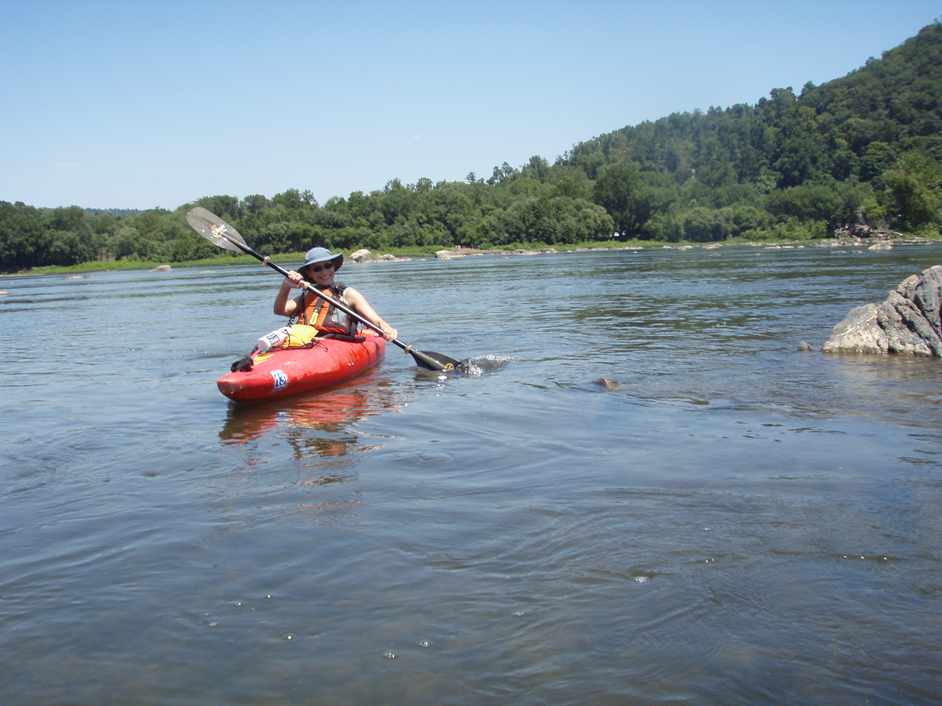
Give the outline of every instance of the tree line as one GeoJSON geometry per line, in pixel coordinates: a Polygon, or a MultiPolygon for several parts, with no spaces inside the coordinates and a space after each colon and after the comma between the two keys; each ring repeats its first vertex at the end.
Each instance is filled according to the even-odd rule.
{"type": "Polygon", "coordinates": [[[46,264],[66,265],[97,260],[128,259],[173,262],[215,255],[219,252],[187,228],[182,214],[196,203],[231,221],[258,250],[267,254],[303,250],[316,243],[339,249],[421,246],[487,247],[529,242],[564,244],[620,237],[664,241],[826,237],[845,224],[863,224],[937,236],[942,220],[942,24],[935,22],[898,47],[844,77],[819,86],[807,83],[798,95],[790,88],[775,89],[755,104],[682,113],[628,127],[577,144],[552,164],[538,155],[517,168],[504,163],[483,178],[471,172],[463,182],[420,179],[412,185],[393,179],[381,190],[354,193],[319,204],[310,191],[291,189],[273,196],[207,196],[172,211],[157,209],[139,212],[88,210],[77,207],[46,209],[0,201],[0,271],[13,271],[46,264]]]}

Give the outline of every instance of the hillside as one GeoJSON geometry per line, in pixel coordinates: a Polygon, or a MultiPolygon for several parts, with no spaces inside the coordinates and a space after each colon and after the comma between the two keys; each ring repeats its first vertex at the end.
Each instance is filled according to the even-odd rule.
{"type": "MultiPolygon", "coordinates": [[[[937,229],[940,218],[940,164],[942,160],[942,24],[935,23],[901,45],[846,76],[817,87],[807,83],[797,97],[791,88],[774,89],[756,104],[680,114],[624,128],[576,145],[559,163],[580,169],[595,181],[597,201],[608,208],[622,231],[667,238],[683,227],[683,215],[697,204],[717,209],[748,205],[761,209],[774,226],[792,218],[808,224],[823,222],[828,229],[857,219],[907,230],[937,229]],[[641,184],[627,200],[621,192],[632,179],[641,184]],[[652,221],[636,201],[653,202],[648,210],[662,218],[652,221]]],[[[700,212],[700,217],[722,216],[700,212]]]]}

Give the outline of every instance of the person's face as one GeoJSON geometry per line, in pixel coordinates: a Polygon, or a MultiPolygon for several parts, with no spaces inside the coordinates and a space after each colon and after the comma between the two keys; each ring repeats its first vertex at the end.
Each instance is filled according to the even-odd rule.
{"type": "Polygon", "coordinates": [[[319,285],[329,284],[332,280],[334,275],[334,265],[333,261],[328,261],[312,264],[305,268],[305,279],[319,285]]]}

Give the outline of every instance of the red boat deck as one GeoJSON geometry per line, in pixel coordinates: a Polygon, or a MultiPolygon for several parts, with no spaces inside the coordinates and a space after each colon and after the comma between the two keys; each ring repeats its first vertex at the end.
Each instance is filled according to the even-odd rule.
{"type": "Polygon", "coordinates": [[[256,357],[253,368],[247,371],[227,373],[218,379],[217,385],[221,393],[235,401],[247,401],[279,398],[328,387],[350,379],[378,365],[385,353],[385,340],[379,336],[365,336],[365,340],[360,343],[328,339],[317,339],[311,348],[278,349],[256,357]]]}

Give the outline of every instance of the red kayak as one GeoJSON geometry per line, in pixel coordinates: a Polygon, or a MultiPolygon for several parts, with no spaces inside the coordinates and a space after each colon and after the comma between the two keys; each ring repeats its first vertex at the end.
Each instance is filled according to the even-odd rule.
{"type": "Polygon", "coordinates": [[[253,364],[250,370],[230,372],[218,379],[217,385],[221,393],[234,401],[250,401],[281,398],[328,387],[353,378],[379,364],[385,353],[385,341],[382,337],[367,335],[360,341],[354,342],[332,339],[316,339],[313,346],[305,348],[276,349],[266,353],[253,356],[253,364]]]}

